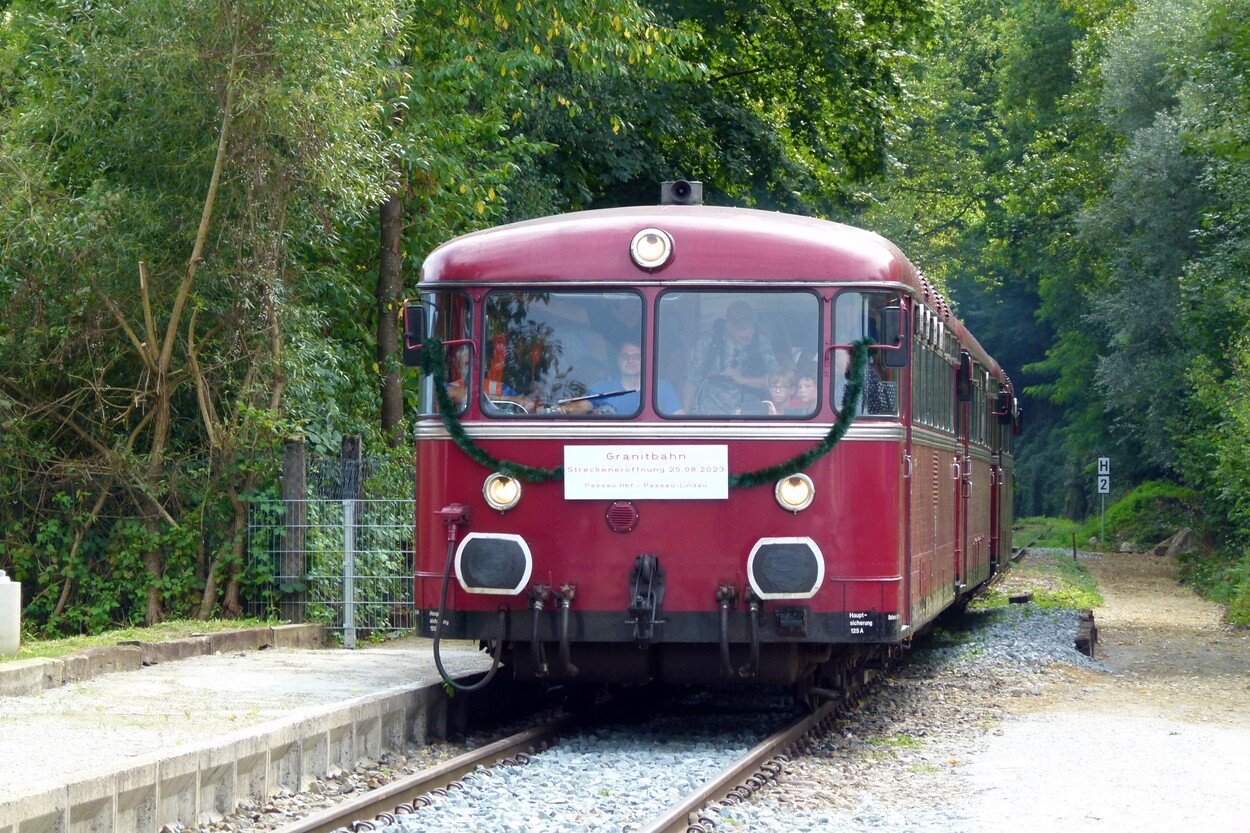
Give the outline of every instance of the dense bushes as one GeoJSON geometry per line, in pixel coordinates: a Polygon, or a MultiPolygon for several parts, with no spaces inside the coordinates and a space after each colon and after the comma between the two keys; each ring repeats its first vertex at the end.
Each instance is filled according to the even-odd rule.
{"type": "MultiPolygon", "coordinates": [[[[1184,527],[1196,529],[1201,526],[1201,514],[1198,508],[1198,499],[1194,491],[1168,481],[1152,480],[1141,484],[1107,508],[1105,518],[1107,542],[1132,544],[1140,548],[1150,547],[1168,538],[1184,527]]],[[[1082,538],[1087,539],[1100,537],[1103,518],[1096,516],[1089,521],[1082,530],[1082,538]]]]}

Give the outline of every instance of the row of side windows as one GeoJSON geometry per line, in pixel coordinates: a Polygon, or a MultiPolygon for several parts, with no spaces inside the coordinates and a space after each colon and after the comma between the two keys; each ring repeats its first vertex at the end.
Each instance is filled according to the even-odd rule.
{"type": "Polygon", "coordinates": [[[954,432],[955,395],[954,388],[954,367],[932,347],[918,339],[913,339],[912,402],[912,418],[915,423],[948,432],[954,432]]]}
{"type": "MultiPolygon", "coordinates": [[[[918,338],[913,341],[912,404],[912,419],[917,424],[952,433],[956,432],[955,366],[940,353],[918,338]]],[[[978,366],[975,372],[969,412],[969,443],[991,450],[994,440],[995,417],[993,411],[993,403],[982,380],[982,371],[978,366]]],[[[1009,431],[1000,431],[998,441],[1004,444],[1004,451],[1009,449],[1009,431]]]]}

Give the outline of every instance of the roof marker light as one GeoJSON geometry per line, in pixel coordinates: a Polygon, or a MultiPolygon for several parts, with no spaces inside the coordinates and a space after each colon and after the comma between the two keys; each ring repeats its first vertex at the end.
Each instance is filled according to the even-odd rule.
{"type": "Polygon", "coordinates": [[[633,238],[630,245],[630,254],[635,263],[641,268],[648,270],[659,269],[667,263],[673,252],[673,241],[669,234],[659,229],[653,228],[645,228],[638,232],[633,238]]]}

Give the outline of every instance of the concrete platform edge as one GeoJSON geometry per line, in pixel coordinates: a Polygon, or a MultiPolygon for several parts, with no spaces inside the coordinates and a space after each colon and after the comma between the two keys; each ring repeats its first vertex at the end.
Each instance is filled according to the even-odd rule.
{"type": "Polygon", "coordinates": [[[363,760],[376,760],[384,751],[401,751],[408,742],[419,745],[446,735],[449,727],[463,725],[468,698],[449,699],[439,683],[398,688],[332,706],[309,709],[201,744],[135,758],[118,767],[83,775],[68,783],[44,783],[0,805],[0,833],[157,833],[164,827],[183,829],[219,820],[244,801],[259,801],[281,790],[300,791],[316,778],[352,767],[363,760]]]}
{"type": "Polygon", "coordinates": [[[318,624],[296,624],[223,631],[163,642],[129,642],[117,645],[85,649],[59,658],[43,658],[0,663],[0,696],[20,696],[37,694],[44,690],[92,678],[105,673],[134,670],[144,666],[206,654],[277,647],[288,648],[316,648],[325,646],[327,639],[326,626],[318,624]]]}

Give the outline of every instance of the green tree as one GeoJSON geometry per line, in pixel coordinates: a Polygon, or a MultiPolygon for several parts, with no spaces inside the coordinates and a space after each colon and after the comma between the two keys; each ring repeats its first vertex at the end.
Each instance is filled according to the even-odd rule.
{"type": "Polygon", "coordinates": [[[1082,309],[1059,302],[1058,294],[1071,294],[1089,275],[1078,268],[1084,247],[1070,231],[1097,177],[1096,156],[1072,141],[1064,124],[1070,109],[1065,103],[1077,80],[1074,57],[1088,28],[1070,5],[1028,0],[969,0],[940,7],[932,35],[906,82],[911,92],[905,129],[897,146],[897,162],[884,182],[871,188],[855,215],[857,221],[895,239],[953,301],[960,316],[1009,373],[1022,396],[1028,429],[1018,450],[1017,499],[1032,513],[1063,510],[1065,482],[1074,482],[1071,448],[1064,450],[1062,425],[1069,404],[1083,408],[1089,382],[1067,355],[1046,360],[1054,331],[1067,327],[1064,316],[1082,309]]]}
{"type": "Polygon", "coordinates": [[[606,73],[595,79],[578,79],[559,69],[543,77],[543,85],[560,92],[547,106],[564,110],[568,118],[552,118],[552,111],[540,107],[523,115],[523,130],[554,147],[526,177],[527,194],[537,195],[554,186],[562,204],[578,207],[653,203],[661,181],[679,176],[703,180],[708,202],[747,204],[798,212],[829,214],[840,209],[865,182],[880,176],[890,167],[907,93],[902,82],[914,48],[926,35],[932,10],[927,3],[899,0],[878,3],[708,2],[702,0],[668,0],[650,5],[666,30],[697,33],[697,39],[673,40],[678,56],[695,71],[680,73],[606,73]]]}
{"type": "MultiPolygon", "coordinates": [[[[1177,96],[1187,150],[1202,166],[1200,178],[1207,199],[1196,235],[1199,251],[1187,264],[1179,286],[1182,297],[1180,318],[1191,350],[1195,355],[1188,378],[1196,392],[1185,418],[1174,428],[1178,465],[1187,481],[1203,490],[1205,507],[1225,523],[1220,536],[1243,562],[1250,541],[1250,484],[1245,465],[1250,449],[1250,305],[1245,289],[1245,275],[1250,272],[1250,159],[1245,138],[1250,135],[1250,93],[1245,79],[1250,76],[1250,12],[1242,3],[1214,0],[1201,6],[1205,13],[1196,22],[1191,57],[1186,62],[1187,82],[1177,96]]],[[[1242,599],[1250,599],[1243,580],[1242,599]]]]}
{"type": "MultiPolygon", "coordinates": [[[[89,484],[82,504],[95,507],[81,528],[133,513],[143,523],[127,552],[137,553],[143,566],[144,619],[162,619],[169,608],[210,610],[217,601],[202,591],[239,551],[239,491],[248,480],[220,479],[228,494],[227,534],[202,546],[189,531],[215,529],[178,483],[196,461],[211,460],[208,471],[223,474],[242,465],[283,412],[283,394],[303,376],[288,366],[283,340],[320,336],[299,311],[310,280],[330,273],[309,273],[299,261],[300,247],[324,240],[327,217],[357,215],[382,197],[387,149],[381,132],[371,129],[378,83],[376,48],[397,20],[388,3],[323,3],[313,10],[269,2],[197,3],[135,0],[110,4],[15,3],[5,24],[15,90],[0,133],[0,190],[13,195],[0,213],[0,282],[6,297],[0,385],[16,418],[4,431],[5,464],[37,526],[52,515],[46,493],[76,494],[75,482],[89,484]]],[[[64,577],[67,592],[78,566],[12,542],[5,550],[25,553],[24,569],[64,577]]],[[[118,596],[109,603],[126,617],[127,599],[118,596]]],[[[20,526],[5,531],[20,543],[20,526]]]]}
{"type": "Polygon", "coordinates": [[[576,90],[605,78],[669,80],[696,75],[699,70],[677,54],[695,41],[691,33],[659,23],[654,14],[635,3],[606,3],[601,0],[570,0],[534,5],[489,1],[470,3],[416,0],[407,4],[390,51],[390,117],[385,127],[393,143],[393,189],[379,211],[380,242],[375,296],[377,372],[381,375],[382,429],[396,445],[402,437],[403,408],[395,324],[404,283],[403,263],[415,264],[440,241],[509,216],[526,216],[538,206],[551,211],[562,207],[549,190],[521,174],[555,146],[535,126],[531,114],[540,111],[546,124],[568,120],[576,90]],[[548,83],[559,76],[565,87],[548,83]]]}

